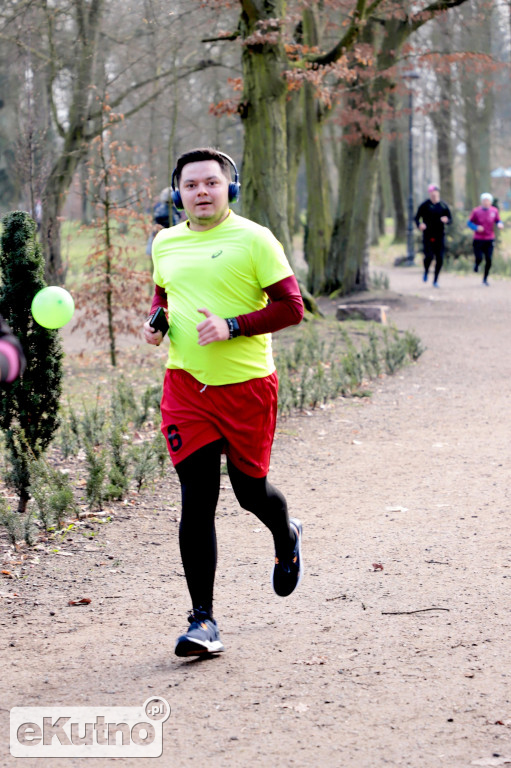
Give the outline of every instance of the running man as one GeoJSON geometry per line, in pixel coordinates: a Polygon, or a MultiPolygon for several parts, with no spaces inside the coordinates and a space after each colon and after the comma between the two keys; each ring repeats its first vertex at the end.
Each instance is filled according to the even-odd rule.
{"type": "Polygon", "coordinates": [[[438,278],[442,267],[445,248],[444,226],[452,223],[452,217],[448,205],[440,199],[440,191],[438,185],[432,184],[428,187],[429,198],[420,205],[415,216],[416,225],[423,235],[424,269],[423,281],[427,283],[429,269],[434,259],[435,265],[433,286],[438,288],[438,278]]]}
{"type": "MultiPolygon", "coordinates": [[[[289,519],[285,497],[267,479],[276,420],[278,383],[271,348],[271,333],[302,321],[303,307],[299,287],[281,246],[269,230],[229,210],[229,206],[239,195],[239,177],[233,160],[217,150],[202,147],[185,153],[178,160],[172,176],[172,199],[177,208],[186,210],[187,220],[156,235],[152,249],[155,289],[150,315],[160,306],[168,310],[170,348],[161,404],[163,433],[181,484],[182,506],[179,535],[181,557],[192,604],[187,632],[177,639],[175,653],[181,657],[224,651],[213,612],[213,591],[217,558],[215,511],[219,495],[221,454],[225,452],[231,485],[241,507],[254,513],[273,535],[276,556],[272,576],[273,590],[282,597],[293,593],[302,575],[301,552],[302,525],[296,518],[289,519]],[[231,167],[236,177],[231,181],[231,167]]],[[[162,339],[161,331],[154,331],[147,320],[143,328],[147,343],[159,346],[162,339]]]]}
{"type": "Polygon", "coordinates": [[[161,191],[158,201],[153,207],[152,220],[152,225],[146,247],[146,254],[151,257],[152,249],[152,243],[156,234],[163,228],[168,228],[170,225],[170,211],[169,207],[170,193],[170,188],[167,187],[161,191]]]}
{"type": "Polygon", "coordinates": [[[473,243],[473,247],[475,259],[474,270],[477,273],[484,256],[485,262],[483,281],[483,285],[489,286],[488,277],[491,267],[495,236],[495,224],[499,229],[503,229],[504,225],[500,219],[499,211],[493,204],[493,196],[489,193],[483,193],[480,197],[481,205],[473,209],[467,225],[474,233],[473,243]]]}

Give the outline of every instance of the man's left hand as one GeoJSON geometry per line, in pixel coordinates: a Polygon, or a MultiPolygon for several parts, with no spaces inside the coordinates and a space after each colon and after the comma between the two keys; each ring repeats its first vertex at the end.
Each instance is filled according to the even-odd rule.
{"type": "Polygon", "coordinates": [[[196,326],[199,336],[198,341],[199,345],[204,346],[212,342],[229,340],[229,328],[226,320],[215,315],[205,308],[196,310],[204,315],[206,319],[201,322],[196,326]]]}
{"type": "Polygon", "coordinates": [[[442,223],[447,224],[449,223],[449,218],[446,216],[442,216],[440,220],[442,223]]]}

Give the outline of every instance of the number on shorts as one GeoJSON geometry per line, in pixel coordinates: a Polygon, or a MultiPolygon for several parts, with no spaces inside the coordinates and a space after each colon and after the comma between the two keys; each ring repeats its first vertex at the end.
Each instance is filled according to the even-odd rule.
{"type": "Polygon", "coordinates": [[[175,425],[170,425],[168,428],[168,440],[171,450],[174,452],[178,451],[182,446],[182,439],[179,433],[178,427],[175,425]]]}

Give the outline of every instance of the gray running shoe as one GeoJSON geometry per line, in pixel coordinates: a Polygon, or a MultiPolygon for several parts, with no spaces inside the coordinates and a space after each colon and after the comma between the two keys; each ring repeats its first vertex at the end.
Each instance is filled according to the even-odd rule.
{"type": "Polygon", "coordinates": [[[303,574],[303,570],[301,553],[302,531],[302,524],[297,518],[290,518],[290,524],[296,535],[296,539],[295,546],[289,558],[281,559],[276,555],[272,576],[272,582],[273,588],[276,594],[284,597],[289,595],[296,589],[300,582],[303,574]]]}
{"type": "Polygon", "coordinates": [[[224,647],[220,639],[220,635],[216,621],[210,617],[208,613],[199,608],[191,610],[188,619],[190,625],[186,633],[177,638],[175,649],[175,655],[182,657],[223,652],[224,647]]]}

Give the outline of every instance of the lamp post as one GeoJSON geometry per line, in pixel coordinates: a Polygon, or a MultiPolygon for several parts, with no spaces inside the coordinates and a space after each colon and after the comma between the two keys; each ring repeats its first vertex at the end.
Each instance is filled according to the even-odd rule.
{"type": "MultiPolygon", "coordinates": [[[[409,124],[408,147],[408,211],[407,234],[407,253],[406,264],[410,266],[413,265],[415,256],[414,247],[414,202],[413,179],[413,83],[410,83],[409,90],[409,124]]],[[[415,71],[411,71],[403,74],[403,79],[414,80],[421,76],[415,71]]]]}

